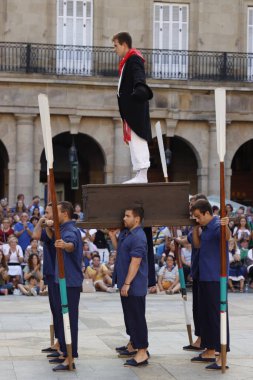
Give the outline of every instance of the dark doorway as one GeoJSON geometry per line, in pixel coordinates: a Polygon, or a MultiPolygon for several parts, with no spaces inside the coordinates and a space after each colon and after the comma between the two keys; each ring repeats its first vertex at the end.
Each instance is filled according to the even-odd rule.
{"type": "MultiPolygon", "coordinates": [[[[190,193],[192,194],[197,193],[198,189],[198,185],[197,170],[198,166],[196,157],[191,147],[182,138],[176,137],[167,137],[163,135],[164,146],[167,151],[167,166],[169,181],[172,182],[179,182],[190,181],[190,193]]],[[[149,182],[164,182],[164,179],[161,162],[157,140],[156,136],[149,145],[151,161],[151,166],[149,170],[149,182]]]]}
{"type": "Polygon", "coordinates": [[[242,202],[244,204],[253,206],[253,152],[253,138],[251,140],[245,143],[238,149],[233,158],[231,168],[232,168],[231,187],[231,199],[235,201],[242,202]]]}
{"type": "Polygon", "coordinates": [[[0,198],[7,197],[8,195],[8,164],[9,160],[7,151],[2,141],[0,139],[0,198]]]}
{"type": "MultiPolygon", "coordinates": [[[[104,183],[104,171],[105,161],[103,153],[100,147],[96,142],[96,141],[87,135],[80,133],[72,136],[70,133],[66,132],[58,135],[53,138],[54,162],[54,170],[57,196],[59,200],[65,199],[73,203],[82,201],[82,195],[81,186],[90,183],[104,183]],[[71,189],[71,164],[69,160],[69,150],[74,140],[75,147],[76,147],[79,165],[79,187],[76,191],[71,189]]],[[[41,156],[41,164],[40,181],[44,183],[47,181],[46,174],[46,163],[44,149],[41,156]]]]}

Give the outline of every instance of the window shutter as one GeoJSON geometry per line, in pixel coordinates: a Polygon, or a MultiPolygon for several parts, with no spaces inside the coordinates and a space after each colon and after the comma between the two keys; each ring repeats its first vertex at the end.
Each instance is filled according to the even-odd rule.
{"type": "Polygon", "coordinates": [[[57,44],[78,45],[85,46],[87,45],[92,46],[93,40],[93,0],[57,0],[57,44]]]}
{"type": "Polygon", "coordinates": [[[188,5],[158,3],[154,3],[154,20],[153,45],[154,49],[184,50],[188,50],[188,5]]]}
{"type": "Polygon", "coordinates": [[[248,44],[247,49],[248,53],[253,53],[253,7],[248,7],[248,44]]]}

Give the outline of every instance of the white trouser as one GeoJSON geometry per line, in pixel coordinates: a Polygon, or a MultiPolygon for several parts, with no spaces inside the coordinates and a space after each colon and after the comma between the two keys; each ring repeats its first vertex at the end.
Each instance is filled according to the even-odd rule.
{"type": "Polygon", "coordinates": [[[150,159],[149,161],[150,156],[149,151],[148,144],[146,140],[140,137],[132,130],[131,131],[131,140],[129,144],[131,159],[134,171],[137,171],[141,169],[148,169],[150,166],[150,159]]]}

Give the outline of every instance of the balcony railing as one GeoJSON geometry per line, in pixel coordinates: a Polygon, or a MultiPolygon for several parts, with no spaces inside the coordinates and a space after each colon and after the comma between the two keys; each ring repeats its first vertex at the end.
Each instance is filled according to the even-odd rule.
{"type": "MultiPolygon", "coordinates": [[[[108,77],[113,77],[118,75],[118,58],[112,48],[100,47],[34,44],[28,43],[5,43],[0,43],[0,71],[4,72],[35,73],[58,75],[93,76],[108,77]]],[[[148,77],[158,79],[228,81],[253,81],[253,54],[242,53],[224,52],[184,51],[173,50],[141,49],[146,62],[145,66],[148,77]]]]}

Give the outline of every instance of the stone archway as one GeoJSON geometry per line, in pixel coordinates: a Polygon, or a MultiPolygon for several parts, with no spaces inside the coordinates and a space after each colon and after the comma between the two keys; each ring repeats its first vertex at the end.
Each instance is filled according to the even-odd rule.
{"type": "Polygon", "coordinates": [[[232,171],[231,184],[231,199],[240,202],[253,206],[253,180],[252,182],[253,174],[253,138],[240,146],[234,155],[231,166],[232,171]]]}
{"type": "Polygon", "coordinates": [[[1,140],[0,141],[0,187],[0,198],[7,197],[8,197],[8,187],[9,183],[8,178],[8,165],[9,159],[7,150],[5,146],[1,140]]]}
{"type": "MultiPolygon", "coordinates": [[[[73,135],[68,132],[57,134],[53,139],[54,159],[54,168],[56,187],[59,198],[64,198],[74,203],[77,202],[81,202],[82,196],[81,185],[89,183],[105,183],[105,176],[104,172],[105,168],[105,160],[104,153],[98,143],[91,137],[85,134],[81,133],[73,135]],[[71,168],[69,160],[69,150],[72,144],[73,138],[76,147],[79,164],[79,190],[71,190],[71,168]]],[[[41,163],[40,182],[46,182],[46,166],[45,153],[43,149],[40,161],[41,163]]]]}
{"type": "MultiPolygon", "coordinates": [[[[198,164],[196,156],[192,148],[188,142],[182,138],[177,136],[172,137],[168,137],[163,135],[165,150],[169,149],[171,153],[171,157],[169,165],[167,166],[168,172],[169,181],[173,182],[177,182],[190,181],[190,193],[194,194],[198,192],[198,178],[197,174],[198,164]]],[[[149,145],[150,152],[151,166],[149,170],[149,182],[163,182],[164,180],[161,163],[158,146],[157,139],[158,138],[154,137],[149,145]]]]}

